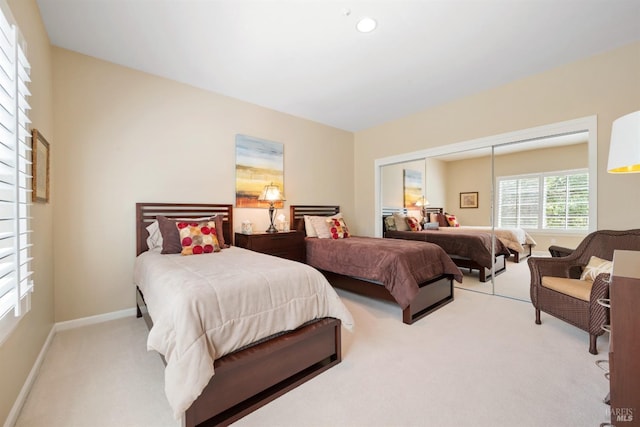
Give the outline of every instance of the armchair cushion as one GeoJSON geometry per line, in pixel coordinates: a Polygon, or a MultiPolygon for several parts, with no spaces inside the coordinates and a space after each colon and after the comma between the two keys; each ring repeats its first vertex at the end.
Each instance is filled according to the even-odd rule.
{"type": "Polygon", "coordinates": [[[583,280],[559,277],[543,276],[540,284],[544,287],[564,294],[584,301],[589,302],[593,283],[592,281],[583,280]]]}

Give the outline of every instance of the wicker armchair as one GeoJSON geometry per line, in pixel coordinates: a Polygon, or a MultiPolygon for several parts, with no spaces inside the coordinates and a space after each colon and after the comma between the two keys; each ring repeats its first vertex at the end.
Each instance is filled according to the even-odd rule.
{"type": "Polygon", "coordinates": [[[609,292],[609,274],[603,273],[598,275],[592,285],[588,301],[542,286],[542,277],[549,276],[559,278],[566,278],[579,279],[583,269],[588,263],[591,256],[609,260],[613,260],[613,253],[615,249],[632,250],[640,250],[640,229],[621,231],[601,230],[589,234],[571,254],[560,258],[546,258],[532,257],[527,260],[531,274],[531,282],[530,293],[536,316],[535,323],[541,325],[540,314],[541,310],[588,332],[590,337],[589,353],[597,354],[597,337],[603,334],[602,325],[609,322],[609,310],[596,301],[601,298],[608,298],[609,292]]]}

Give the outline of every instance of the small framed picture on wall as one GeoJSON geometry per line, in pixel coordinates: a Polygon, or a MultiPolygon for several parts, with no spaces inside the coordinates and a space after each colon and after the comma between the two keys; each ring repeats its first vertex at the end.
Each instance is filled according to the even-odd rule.
{"type": "Polygon", "coordinates": [[[45,203],[49,202],[50,194],[50,175],[49,171],[50,167],[50,147],[48,142],[42,134],[36,129],[32,129],[32,184],[32,201],[45,203]]]}
{"type": "Polygon", "coordinates": [[[478,192],[461,192],[460,195],[460,208],[478,208],[478,192]]]}

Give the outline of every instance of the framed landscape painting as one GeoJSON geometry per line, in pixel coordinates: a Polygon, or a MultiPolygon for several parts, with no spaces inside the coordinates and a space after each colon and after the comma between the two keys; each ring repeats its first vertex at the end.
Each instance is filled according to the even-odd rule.
{"type": "MultiPolygon", "coordinates": [[[[283,161],[283,144],[245,135],[238,134],[235,139],[236,147],[236,208],[269,208],[269,203],[265,201],[259,201],[258,198],[266,186],[272,184],[278,186],[282,194],[284,194],[283,161]]],[[[274,203],[274,208],[283,208],[283,201],[274,203]]]]}

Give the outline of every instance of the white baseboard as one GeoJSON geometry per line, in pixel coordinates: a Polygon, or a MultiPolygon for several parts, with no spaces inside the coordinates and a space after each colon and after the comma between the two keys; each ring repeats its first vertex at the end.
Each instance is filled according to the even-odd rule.
{"type": "Polygon", "coordinates": [[[118,319],[136,315],[136,308],[131,308],[114,312],[61,322],[55,323],[52,327],[50,332],[13,406],[5,422],[3,427],[13,427],[17,421],[18,416],[24,404],[38,373],[47,352],[54,337],[57,332],[118,319]]]}
{"type": "Polygon", "coordinates": [[[34,382],[47,352],[55,334],[56,330],[55,323],[51,329],[39,354],[21,390],[17,397],[7,418],[4,423],[4,427],[13,427],[17,421],[18,416],[24,404],[34,382]]]}
{"type": "Polygon", "coordinates": [[[136,315],[136,308],[131,308],[118,311],[76,319],[56,323],[55,326],[56,331],[62,331],[80,327],[104,322],[136,315]]]}

